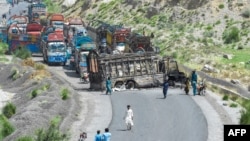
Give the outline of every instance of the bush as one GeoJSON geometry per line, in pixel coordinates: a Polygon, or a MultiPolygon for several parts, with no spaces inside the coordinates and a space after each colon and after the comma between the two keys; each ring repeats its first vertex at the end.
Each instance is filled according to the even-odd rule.
{"type": "Polygon", "coordinates": [[[16,110],[16,106],[9,102],[3,107],[3,115],[7,117],[8,118],[9,118],[13,115],[15,114],[16,110]]]}
{"type": "Polygon", "coordinates": [[[62,88],[61,95],[63,100],[64,100],[68,99],[69,95],[69,90],[65,88],[63,90],[62,88]]]}
{"type": "Polygon", "coordinates": [[[21,137],[16,140],[18,141],[34,141],[32,137],[28,136],[23,136],[25,137],[21,137]]]}
{"type": "Polygon", "coordinates": [[[41,63],[36,63],[35,65],[35,69],[38,70],[45,70],[45,65],[41,63]]]}
{"type": "Polygon", "coordinates": [[[0,42],[0,55],[3,55],[7,50],[8,52],[8,45],[5,43],[0,42]]]}
{"type": "Polygon", "coordinates": [[[42,86],[41,90],[45,91],[49,89],[50,88],[50,84],[44,84],[46,85],[42,86]]]}
{"type": "Polygon", "coordinates": [[[219,7],[221,9],[225,8],[224,7],[224,4],[220,4],[219,7]]]}
{"type": "Polygon", "coordinates": [[[11,76],[13,80],[15,80],[20,77],[20,75],[19,70],[15,67],[14,66],[11,70],[11,76]]]}
{"type": "Polygon", "coordinates": [[[14,132],[15,129],[14,128],[9,122],[4,115],[0,115],[0,140],[1,140],[5,137],[9,135],[13,132],[14,132]]]}
{"type": "Polygon", "coordinates": [[[223,37],[222,37],[224,41],[225,44],[229,44],[231,43],[238,42],[240,39],[240,35],[239,37],[240,33],[240,30],[236,27],[232,27],[228,29],[225,29],[224,33],[223,31],[223,37]]]}
{"type": "Polygon", "coordinates": [[[231,97],[229,98],[233,101],[236,101],[238,98],[239,97],[234,95],[231,97]]]}
{"type": "Polygon", "coordinates": [[[23,47],[17,47],[19,48],[14,51],[14,56],[15,56],[22,59],[26,59],[31,57],[31,53],[27,48],[23,47]]]}
{"type": "Polygon", "coordinates": [[[36,89],[32,91],[31,94],[32,98],[35,98],[38,94],[38,89],[36,89]]]}
{"type": "Polygon", "coordinates": [[[222,99],[225,101],[226,101],[230,98],[229,97],[228,95],[224,95],[222,99]]]}
{"type": "Polygon", "coordinates": [[[249,18],[250,16],[250,9],[244,9],[241,14],[244,18],[249,18]]]}
{"type": "Polygon", "coordinates": [[[233,107],[237,107],[238,105],[234,103],[232,103],[228,106],[233,107]]]}
{"type": "Polygon", "coordinates": [[[40,128],[37,132],[37,141],[64,141],[68,140],[68,136],[65,134],[60,133],[58,123],[60,122],[51,121],[51,123],[48,129],[47,130],[41,129],[40,128]]]}

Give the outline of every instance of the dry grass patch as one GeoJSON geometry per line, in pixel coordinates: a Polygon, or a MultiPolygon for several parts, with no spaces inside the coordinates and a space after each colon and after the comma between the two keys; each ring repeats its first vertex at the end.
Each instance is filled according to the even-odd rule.
{"type": "Polygon", "coordinates": [[[31,74],[30,79],[38,80],[42,80],[44,78],[50,77],[51,76],[50,72],[49,72],[46,70],[36,70],[35,72],[31,74]]]}
{"type": "Polygon", "coordinates": [[[35,62],[31,59],[33,58],[28,58],[24,60],[23,59],[22,65],[25,66],[29,66],[34,67],[35,66],[35,62]]]}

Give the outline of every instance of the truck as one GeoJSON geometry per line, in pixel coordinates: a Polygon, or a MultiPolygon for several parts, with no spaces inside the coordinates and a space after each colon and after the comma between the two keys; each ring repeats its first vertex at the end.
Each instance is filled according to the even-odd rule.
{"type": "Polygon", "coordinates": [[[44,28],[41,24],[37,23],[29,23],[27,26],[26,31],[26,35],[27,33],[28,37],[32,37],[30,39],[30,41],[26,46],[28,49],[32,54],[35,53],[42,53],[42,51],[40,47],[41,38],[41,34],[42,34],[44,28]]]}
{"type": "Polygon", "coordinates": [[[75,40],[76,43],[74,47],[74,64],[76,72],[77,73],[81,74],[80,75],[81,80],[85,80],[83,81],[88,82],[88,56],[89,52],[96,49],[96,43],[88,36],[77,36],[75,40]]]}
{"type": "Polygon", "coordinates": [[[3,25],[0,25],[0,42],[7,43],[7,26],[3,25]]]}
{"type": "Polygon", "coordinates": [[[179,73],[176,75],[171,75],[174,74],[174,70],[178,69],[178,64],[172,58],[168,57],[162,57],[155,53],[151,52],[146,52],[142,54],[133,53],[123,54],[98,54],[98,52],[94,50],[91,50],[88,56],[88,60],[89,66],[88,64],[89,75],[90,89],[101,90],[105,90],[105,81],[109,76],[111,79],[113,88],[121,88],[123,85],[127,89],[151,87],[156,87],[162,85],[165,80],[172,81],[171,86],[177,81],[176,77],[180,83],[184,83],[186,79],[186,75],[178,70],[179,73]],[[175,76],[176,78],[171,77],[175,76]]]}
{"type": "Polygon", "coordinates": [[[59,63],[63,65],[65,65],[67,61],[67,47],[64,38],[63,34],[60,32],[53,32],[48,34],[47,39],[42,41],[43,57],[44,62],[48,64],[49,65],[57,63],[59,63]]]}
{"type": "Polygon", "coordinates": [[[153,47],[152,43],[151,42],[151,37],[149,36],[142,35],[137,33],[133,33],[128,37],[126,39],[126,43],[125,41],[126,46],[124,52],[129,53],[136,53],[153,52],[159,52],[159,48],[157,47],[153,47]]]}
{"type": "Polygon", "coordinates": [[[24,33],[26,32],[26,28],[28,23],[29,23],[28,18],[27,16],[19,16],[15,15],[11,17],[10,17],[7,22],[7,26],[9,27],[13,24],[15,24],[16,28],[17,26],[21,32],[24,33]]]}
{"type": "Polygon", "coordinates": [[[56,28],[58,28],[62,30],[63,32],[64,20],[64,16],[61,14],[49,14],[48,17],[49,18],[48,23],[47,25],[52,26],[56,28]]]}
{"type": "Polygon", "coordinates": [[[107,48],[111,51],[107,52],[110,54],[111,53],[123,53],[125,49],[125,40],[131,33],[131,28],[126,28],[119,25],[112,25],[114,26],[109,26],[107,29],[107,35],[106,39],[107,43],[107,48]]]}
{"type": "Polygon", "coordinates": [[[45,4],[41,3],[33,3],[29,5],[28,8],[28,12],[29,22],[36,22],[40,23],[40,17],[42,16],[46,16],[47,12],[47,9],[45,4]]]}

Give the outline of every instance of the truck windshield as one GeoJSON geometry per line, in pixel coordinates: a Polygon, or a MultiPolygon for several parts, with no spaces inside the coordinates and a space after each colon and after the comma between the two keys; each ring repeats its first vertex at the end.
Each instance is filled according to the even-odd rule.
{"type": "Polygon", "coordinates": [[[54,43],[49,43],[48,47],[48,51],[51,52],[65,52],[66,51],[66,47],[64,43],[62,42],[52,42],[54,43]]]}
{"type": "Polygon", "coordinates": [[[63,27],[64,23],[61,21],[53,21],[52,24],[53,27],[63,29],[63,27]]]}

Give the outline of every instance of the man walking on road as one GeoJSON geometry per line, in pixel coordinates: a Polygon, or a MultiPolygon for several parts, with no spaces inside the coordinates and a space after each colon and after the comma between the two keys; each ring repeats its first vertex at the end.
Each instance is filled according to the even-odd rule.
{"type": "Polygon", "coordinates": [[[132,110],[130,105],[127,105],[127,111],[125,113],[125,117],[124,117],[126,125],[127,125],[127,130],[131,130],[133,125],[134,125],[133,120],[133,110],[132,110]]]}
{"type": "Polygon", "coordinates": [[[111,90],[112,85],[111,87],[112,84],[109,76],[108,79],[106,81],[106,96],[109,92],[111,95],[112,92],[112,88],[111,90]]]}
{"type": "Polygon", "coordinates": [[[193,95],[195,96],[196,95],[197,85],[197,75],[195,69],[194,71],[193,69],[191,78],[191,82],[193,89],[193,95]]]}
{"type": "Polygon", "coordinates": [[[95,136],[95,141],[102,141],[102,135],[100,134],[100,130],[97,130],[97,134],[95,136]]]}
{"type": "Polygon", "coordinates": [[[163,84],[163,90],[164,100],[166,98],[169,85],[168,80],[165,80],[163,84]]]}
{"type": "Polygon", "coordinates": [[[103,133],[103,141],[110,141],[111,137],[111,133],[109,132],[109,128],[105,128],[105,133],[103,133]]]}

